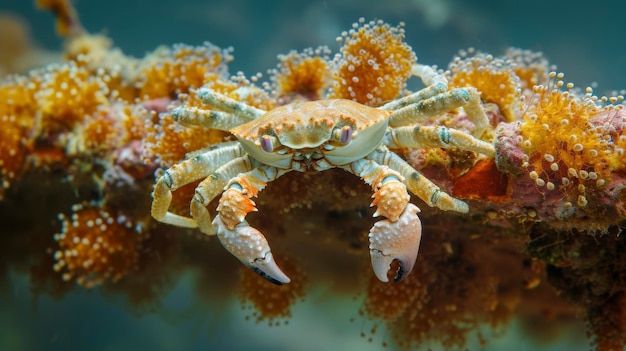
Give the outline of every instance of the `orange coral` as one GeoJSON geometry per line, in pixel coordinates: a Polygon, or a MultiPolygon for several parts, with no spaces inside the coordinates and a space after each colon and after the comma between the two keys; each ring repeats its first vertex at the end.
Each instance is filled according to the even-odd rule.
{"type": "Polygon", "coordinates": [[[90,115],[103,106],[108,106],[108,88],[102,80],[85,69],[77,66],[73,61],[63,65],[52,65],[41,71],[33,73],[42,77],[42,83],[36,96],[39,114],[37,120],[37,134],[42,136],[70,130],[85,119],[85,116],[90,115]]]}
{"type": "Polygon", "coordinates": [[[379,106],[385,102],[400,97],[406,86],[406,81],[411,75],[411,69],[417,58],[409,45],[404,42],[404,31],[402,22],[398,27],[393,27],[381,21],[366,23],[362,18],[348,33],[344,32],[338,40],[342,41],[341,56],[336,63],[338,67],[333,78],[334,82],[329,98],[347,98],[371,106],[379,106]]]}
{"type": "Polygon", "coordinates": [[[3,125],[0,129],[0,201],[2,198],[3,189],[8,188],[10,180],[18,176],[23,168],[25,159],[30,148],[29,143],[30,131],[33,126],[34,122],[33,116],[36,110],[36,106],[35,93],[39,86],[38,81],[23,77],[15,77],[0,84],[0,101],[4,101],[0,105],[0,121],[3,125]]]}
{"type": "Polygon", "coordinates": [[[118,134],[118,130],[115,121],[107,110],[99,110],[86,121],[84,125],[78,133],[79,137],[82,141],[81,149],[93,151],[106,150],[112,149],[116,141],[118,134]]]}
{"type": "MultiPolygon", "coordinates": [[[[207,42],[204,46],[195,47],[181,44],[176,45],[171,48],[163,48],[159,49],[145,59],[139,69],[143,78],[140,84],[139,96],[143,99],[151,99],[163,97],[174,97],[180,93],[187,93],[190,89],[198,88],[207,83],[207,74],[222,75],[226,72],[226,64],[232,59],[229,50],[222,50],[207,42]]],[[[215,80],[211,76],[209,80],[215,80]]]]}
{"type": "Polygon", "coordinates": [[[54,267],[55,271],[63,272],[63,279],[68,280],[75,279],[78,284],[89,287],[108,281],[117,281],[137,268],[138,257],[143,241],[147,238],[147,234],[142,231],[143,224],[135,223],[121,215],[115,215],[97,206],[88,206],[76,205],[73,209],[73,213],[69,218],[61,214],[59,215],[63,226],[61,232],[54,236],[59,246],[58,250],[53,253],[57,262],[54,267]]]}
{"type": "Polygon", "coordinates": [[[322,98],[324,90],[329,87],[330,69],[327,58],[320,55],[326,52],[321,48],[314,51],[310,49],[302,53],[298,53],[293,51],[286,55],[279,55],[279,65],[278,70],[274,72],[278,97],[283,100],[288,99],[283,103],[287,103],[298,97],[307,100],[317,100],[322,98]]]}
{"type": "Polygon", "coordinates": [[[70,138],[71,144],[68,148],[68,154],[75,155],[81,154],[86,155],[93,155],[111,151],[121,147],[133,140],[141,141],[145,134],[145,121],[150,115],[148,111],[141,106],[137,105],[122,105],[118,102],[116,105],[99,109],[94,114],[87,116],[82,124],[76,127],[74,132],[70,138]]]}
{"type": "Polygon", "coordinates": [[[525,90],[531,90],[534,86],[546,81],[547,81],[550,68],[548,61],[541,52],[536,52],[528,50],[523,50],[515,48],[510,48],[506,50],[504,57],[513,62],[513,70],[520,80],[520,87],[525,90]]]}
{"type": "Polygon", "coordinates": [[[481,100],[497,104],[508,122],[517,119],[519,108],[519,102],[521,94],[520,85],[520,80],[513,69],[513,64],[507,60],[499,58],[495,58],[491,55],[480,53],[474,53],[470,48],[469,52],[463,52],[450,63],[448,75],[450,88],[466,87],[473,87],[479,90],[481,94],[481,100]]]}
{"type": "MultiPolygon", "coordinates": [[[[623,118],[620,105],[610,105],[601,106],[595,102],[591,89],[581,98],[572,90],[573,84],[563,84],[563,75],[552,72],[549,86],[540,85],[534,88],[534,96],[525,109],[524,120],[520,127],[522,139],[519,143],[526,155],[523,167],[527,169],[529,177],[534,180],[539,188],[549,190],[561,189],[565,191],[574,188],[575,192],[569,192],[567,208],[574,206],[585,207],[588,202],[589,190],[603,187],[611,177],[613,172],[622,169],[624,149],[614,142],[618,140],[622,142],[625,138],[623,128],[615,129],[615,126],[623,125],[623,118]]],[[[613,98],[614,103],[621,99],[613,98]]]]}

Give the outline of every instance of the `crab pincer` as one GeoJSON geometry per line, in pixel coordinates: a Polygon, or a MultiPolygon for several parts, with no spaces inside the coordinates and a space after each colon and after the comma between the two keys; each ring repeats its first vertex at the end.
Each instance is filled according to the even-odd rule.
{"type": "Polygon", "coordinates": [[[416,214],[420,212],[419,208],[409,202],[397,221],[392,221],[388,219],[381,220],[375,223],[371,229],[369,234],[371,262],[374,272],[378,279],[384,282],[388,281],[387,274],[393,261],[398,259],[399,268],[395,275],[394,282],[398,282],[405,278],[411,271],[415,263],[420,245],[422,228],[420,219],[416,214]]]}
{"type": "Polygon", "coordinates": [[[277,285],[281,285],[290,282],[290,278],[280,269],[274,260],[267,240],[261,232],[250,226],[245,221],[240,223],[230,230],[218,214],[212,223],[217,229],[217,236],[224,247],[244,264],[265,279],[277,285]]]}

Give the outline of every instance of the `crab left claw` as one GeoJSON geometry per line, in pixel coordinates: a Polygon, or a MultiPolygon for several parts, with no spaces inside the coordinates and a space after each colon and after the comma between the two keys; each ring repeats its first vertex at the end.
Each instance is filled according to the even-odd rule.
{"type": "Polygon", "coordinates": [[[374,272],[378,279],[384,282],[388,282],[387,274],[393,261],[398,259],[399,268],[395,275],[394,282],[398,282],[405,278],[411,271],[415,263],[419,248],[421,237],[422,228],[420,219],[416,214],[420,212],[419,208],[411,203],[408,203],[398,220],[393,222],[388,219],[381,220],[375,223],[371,229],[369,235],[371,260],[374,272]]]}
{"type": "Polygon", "coordinates": [[[290,282],[290,278],[280,269],[274,260],[267,240],[260,231],[248,225],[245,221],[235,226],[232,230],[227,227],[218,214],[212,223],[217,229],[217,236],[224,247],[232,254],[248,267],[265,279],[277,285],[281,285],[290,282]]]}

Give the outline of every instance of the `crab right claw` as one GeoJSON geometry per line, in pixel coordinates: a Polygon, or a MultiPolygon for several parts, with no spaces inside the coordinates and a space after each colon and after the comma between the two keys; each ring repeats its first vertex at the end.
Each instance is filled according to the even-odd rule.
{"type": "Polygon", "coordinates": [[[224,247],[232,254],[248,267],[265,279],[277,285],[281,285],[290,282],[290,278],[280,269],[274,260],[267,240],[260,231],[250,226],[245,222],[240,223],[231,230],[224,223],[218,214],[212,223],[217,229],[217,236],[224,247]]]}
{"type": "Polygon", "coordinates": [[[387,274],[393,261],[398,259],[399,268],[395,275],[394,282],[398,282],[405,278],[411,271],[415,263],[419,248],[421,237],[422,228],[420,219],[416,214],[420,212],[419,208],[411,203],[408,203],[398,220],[394,222],[388,219],[381,220],[375,223],[371,229],[369,235],[371,260],[374,272],[378,279],[384,282],[388,282],[387,274]]]}

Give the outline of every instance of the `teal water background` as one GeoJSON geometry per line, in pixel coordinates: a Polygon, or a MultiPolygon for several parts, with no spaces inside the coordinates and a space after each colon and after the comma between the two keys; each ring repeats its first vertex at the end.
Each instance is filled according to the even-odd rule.
{"type": "MultiPolygon", "coordinates": [[[[617,0],[609,1],[484,0],[480,1],[445,0],[378,1],[374,0],[306,1],[268,0],[263,1],[247,0],[176,0],[101,1],[77,0],[76,6],[83,24],[89,31],[105,33],[128,54],[141,56],[159,46],[182,42],[193,45],[208,41],[221,47],[234,47],[235,61],[230,65],[232,74],[241,70],[249,76],[276,66],[276,55],[326,44],[336,53],[338,46],[334,39],[361,17],[367,20],[380,19],[394,25],[401,21],[406,22],[406,39],[416,52],[419,62],[446,67],[458,50],[470,47],[498,56],[511,46],[541,52],[566,75],[565,79],[579,86],[587,86],[596,81],[601,92],[624,89],[626,53],[624,42],[626,3],[617,0]]],[[[31,24],[34,38],[45,48],[56,49],[62,44],[53,31],[52,17],[49,13],[36,11],[30,0],[1,0],[0,11],[12,12],[24,17],[31,24]]]]}

